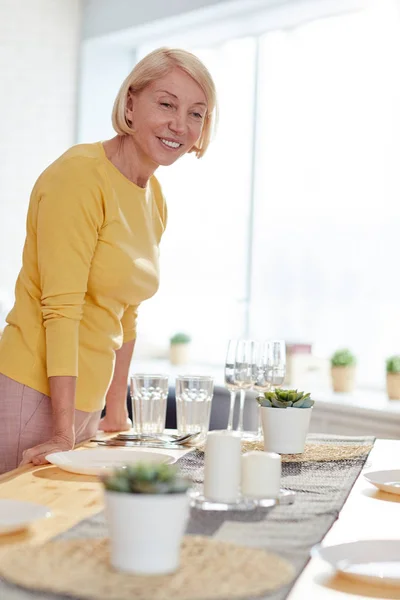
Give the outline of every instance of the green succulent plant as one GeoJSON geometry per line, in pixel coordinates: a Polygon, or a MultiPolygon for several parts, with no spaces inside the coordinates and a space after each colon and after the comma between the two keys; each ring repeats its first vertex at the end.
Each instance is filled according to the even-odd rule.
{"type": "Polygon", "coordinates": [[[117,468],[100,477],[107,491],[138,494],[173,494],[186,492],[191,485],[191,481],[187,478],[180,475],[176,467],[165,464],[155,464],[151,465],[144,463],[139,463],[135,465],[129,465],[117,468]]]}
{"type": "Polygon", "coordinates": [[[356,358],[349,349],[338,349],[331,357],[331,367],[347,367],[356,365],[356,358]]]}
{"type": "Polygon", "coordinates": [[[261,396],[257,396],[257,401],[261,407],[284,408],[292,407],[295,408],[311,408],[314,404],[314,400],[312,400],[309,393],[300,392],[297,390],[283,390],[278,388],[273,391],[266,392],[261,396]]]}
{"type": "Polygon", "coordinates": [[[386,372],[389,373],[400,373],[400,355],[396,355],[389,357],[386,361],[386,372]]]}
{"type": "Polygon", "coordinates": [[[181,344],[190,343],[191,341],[191,337],[187,334],[180,332],[179,332],[170,338],[170,344],[181,344]]]}

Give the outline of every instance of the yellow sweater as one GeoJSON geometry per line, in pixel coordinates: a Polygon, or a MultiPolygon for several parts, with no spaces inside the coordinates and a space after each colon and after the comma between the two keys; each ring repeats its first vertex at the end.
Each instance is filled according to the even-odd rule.
{"type": "Polygon", "coordinates": [[[156,292],[159,283],[158,246],[166,224],[166,205],[157,179],[153,176],[144,190],[126,179],[107,158],[101,143],[74,146],[45,170],[36,183],[32,192],[27,219],[27,234],[23,254],[23,264],[16,285],[14,306],[7,318],[7,325],[0,342],[0,373],[49,396],[48,376],[77,376],[76,408],[88,412],[99,410],[104,406],[105,396],[113,375],[116,350],[125,342],[136,338],[137,306],[156,292]]]}

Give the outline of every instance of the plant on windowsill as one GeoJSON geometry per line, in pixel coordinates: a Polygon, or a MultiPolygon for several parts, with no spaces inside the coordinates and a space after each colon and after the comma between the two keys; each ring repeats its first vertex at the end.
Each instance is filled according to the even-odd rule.
{"type": "Polygon", "coordinates": [[[257,397],[257,401],[260,407],[261,418],[264,440],[264,450],[268,452],[274,452],[282,454],[295,454],[304,452],[307,434],[309,429],[311,415],[314,402],[311,398],[309,393],[300,392],[297,390],[283,390],[278,388],[273,391],[266,392],[262,395],[257,397]]]}
{"type": "Polygon", "coordinates": [[[181,542],[189,515],[189,497],[187,492],[192,482],[181,476],[175,466],[157,463],[139,463],[110,471],[101,477],[105,490],[106,519],[108,523],[110,539],[111,563],[118,570],[145,575],[170,573],[178,569],[181,542]]]}
{"type": "Polygon", "coordinates": [[[333,390],[336,392],[353,392],[355,384],[356,362],[356,358],[349,349],[344,348],[336,351],[331,357],[331,374],[333,390]]]}
{"type": "Polygon", "coordinates": [[[179,332],[174,335],[170,338],[170,361],[172,365],[183,365],[189,363],[189,354],[191,338],[188,334],[179,332]]]}
{"type": "Polygon", "coordinates": [[[394,355],[386,359],[386,386],[388,397],[389,399],[394,400],[400,399],[400,355],[394,355]]]}

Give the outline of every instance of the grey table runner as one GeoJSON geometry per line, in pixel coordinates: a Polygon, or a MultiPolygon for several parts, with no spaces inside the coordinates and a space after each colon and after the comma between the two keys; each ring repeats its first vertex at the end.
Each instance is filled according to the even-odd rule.
{"type": "MultiPolygon", "coordinates": [[[[295,504],[278,506],[270,510],[260,509],[248,512],[209,512],[192,510],[186,533],[207,535],[223,541],[263,548],[277,553],[286,558],[294,565],[297,578],[309,560],[310,548],[322,539],[335,521],[347,497],[367,458],[367,453],[357,458],[337,461],[289,463],[282,463],[282,487],[296,491],[295,504]]],[[[79,523],[68,531],[60,535],[59,539],[103,537],[108,536],[103,512],[79,523]]],[[[0,580],[0,600],[59,600],[64,597],[27,591],[0,580]]],[[[179,459],[178,464],[182,470],[192,478],[195,486],[201,486],[203,478],[204,453],[196,450],[179,459]]],[[[375,439],[371,437],[349,437],[310,435],[308,441],[314,443],[371,445],[375,439]]],[[[284,600],[290,592],[290,588],[284,588],[275,593],[264,597],[269,600],[284,600]]]]}
{"type": "MultiPolygon", "coordinates": [[[[264,548],[276,552],[294,564],[297,579],[309,560],[311,547],[321,541],[336,519],[367,459],[367,454],[353,459],[321,462],[282,462],[282,487],[296,492],[294,505],[278,506],[267,512],[260,510],[244,513],[205,513],[201,511],[192,511],[191,519],[188,526],[188,533],[210,535],[222,541],[264,548]]],[[[194,452],[183,457],[179,462],[182,470],[190,476],[198,486],[202,481],[204,457],[202,452],[194,452]]],[[[370,446],[374,441],[374,437],[352,437],[308,435],[308,443],[320,443],[370,446]]],[[[291,589],[286,588],[265,597],[271,600],[284,600],[291,589]]]]}

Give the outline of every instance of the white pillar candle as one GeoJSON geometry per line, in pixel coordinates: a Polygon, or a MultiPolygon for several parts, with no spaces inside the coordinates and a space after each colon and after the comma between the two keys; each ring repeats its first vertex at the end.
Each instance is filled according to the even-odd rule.
{"type": "Polygon", "coordinates": [[[237,433],[223,430],[209,432],[207,436],[205,450],[204,489],[204,494],[205,498],[215,502],[224,502],[229,503],[234,502],[238,499],[240,492],[241,464],[241,438],[237,433]]]}
{"type": "Polygon", "coordinates": [[[242,455],[242,478],[241,489],[243,496],[254,498],[277,498],[280,492],[281,472],[281,458],[279,454],[260,451],[252,451],[242,455]]]}

